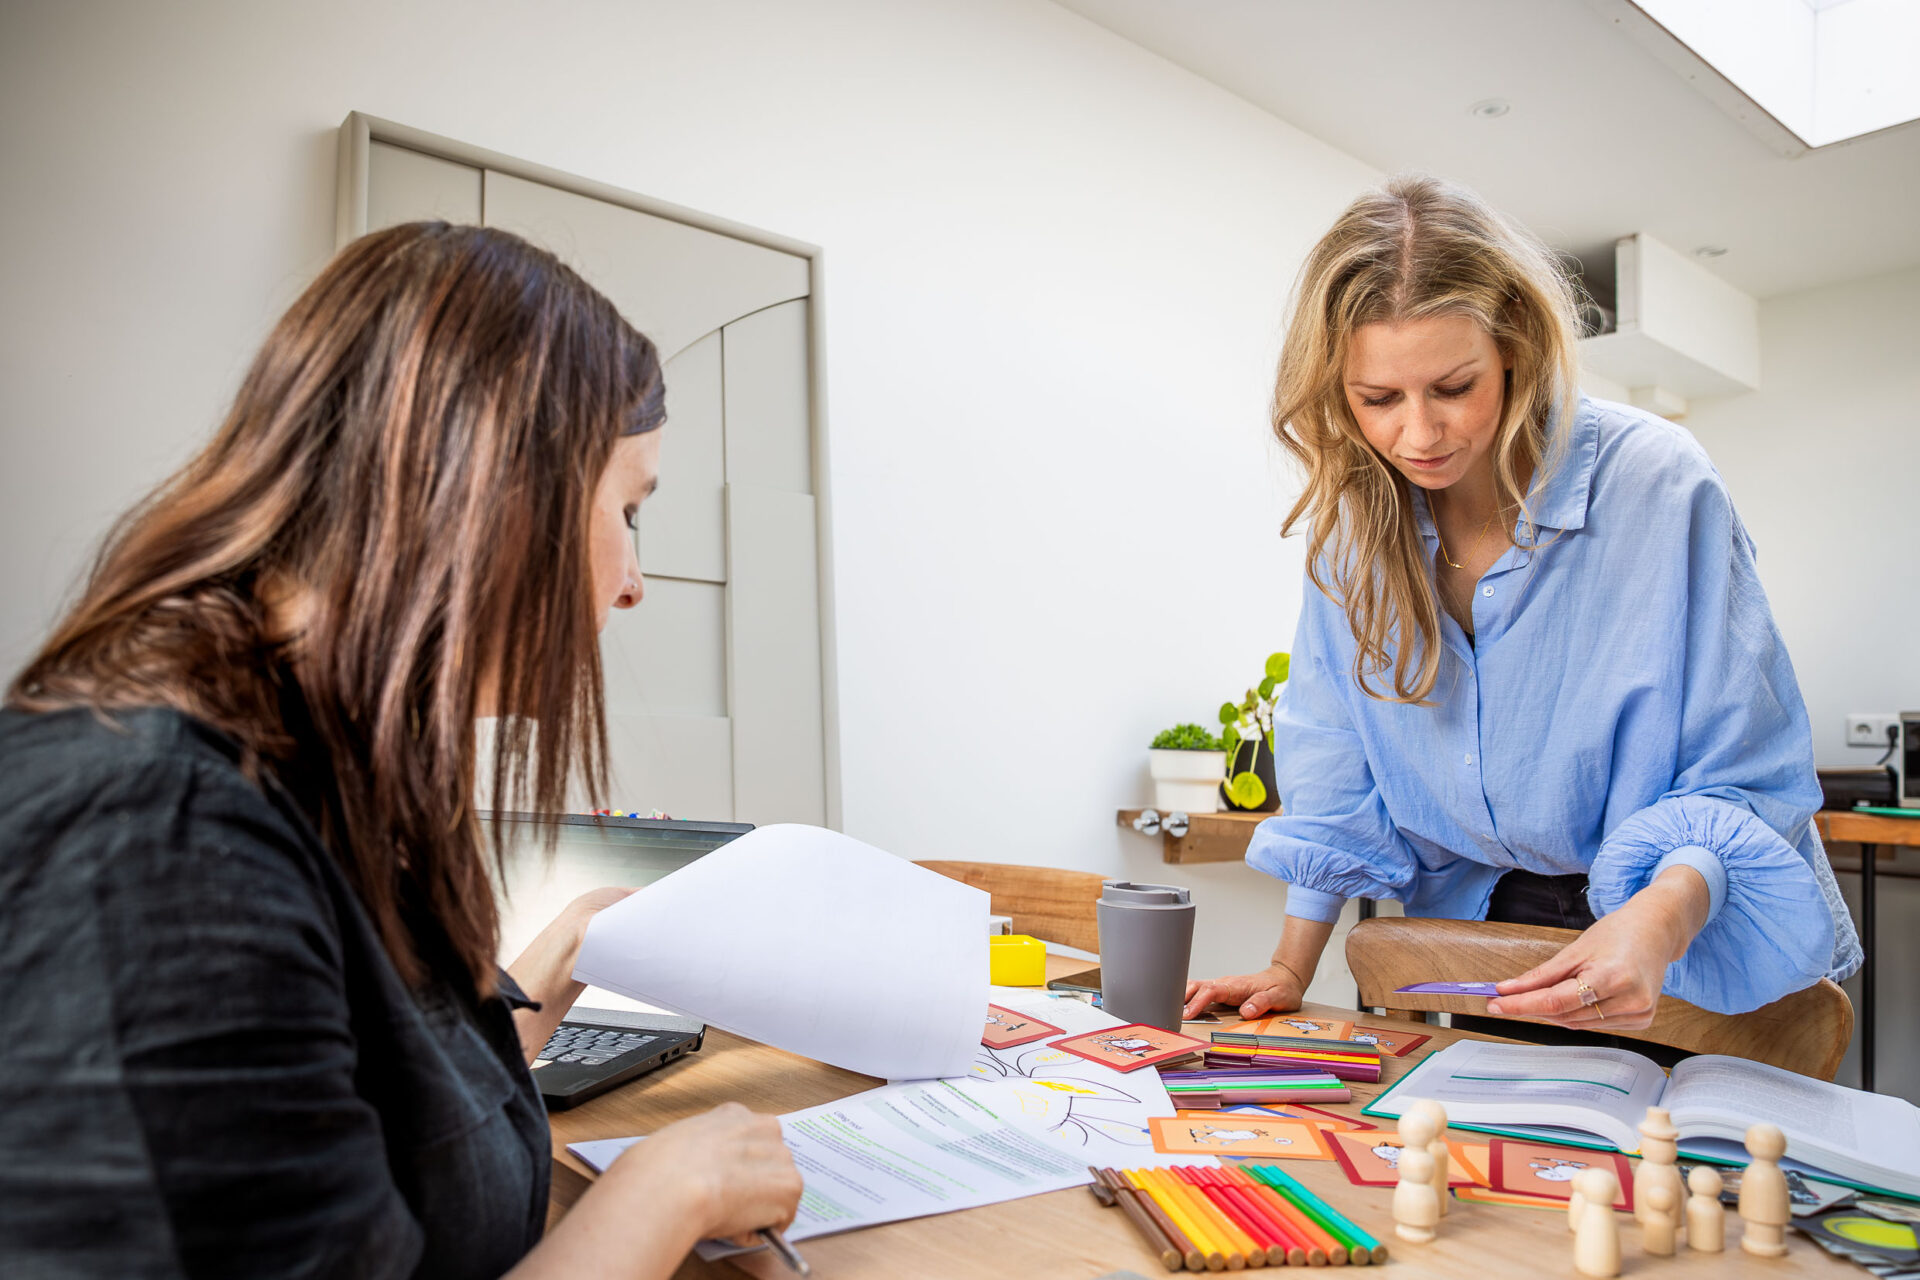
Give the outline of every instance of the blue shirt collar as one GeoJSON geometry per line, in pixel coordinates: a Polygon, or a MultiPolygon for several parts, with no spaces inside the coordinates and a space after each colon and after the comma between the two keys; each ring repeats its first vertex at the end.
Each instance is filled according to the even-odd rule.
{"type": "Polygon", "coordinates": [[[1599,437],[1599,414],[1591,401],[1582,395],[1578,402],[1571,429],[1566,432],[1558,456],[1549,458],[1545,476],[1535,480],[1529,503],[1531,519],[1540,527],[1562,530],[1576,530],[1584,527],[1591,494],[1591,484],[1597,458],[1599,437]]]}
{"type": "MultiPolygon", "coordinates": [[[[1583,529],[1590,500],[1592,479],[1597,459],[1599,436],[1599,411],[1584,395],[1579,401],[1571,430],[1565,434],[1559,455],[1549,461],[1543,477],[1537,477],[1529,497],[1529,514],[1537,527],[1566,531],[1583,529]]],[[[1427,493],[1417,486],[1408,485],[1418,530],[1429,541],[1437,539],[1427,493]]]]}

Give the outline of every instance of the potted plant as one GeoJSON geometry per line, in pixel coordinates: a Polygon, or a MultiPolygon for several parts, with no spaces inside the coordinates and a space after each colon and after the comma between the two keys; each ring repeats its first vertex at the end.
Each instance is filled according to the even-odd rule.
{"type": "Polygon", "coordinates": [[[1182,724],[1159,734],[1153,739],[1149,753],[1150,772],[1155,784],[1155,807],[1164,812],[1213,813],[1220,808],[1219,784],[1226,771],[1227,752],[1222,742],[1197,724],[1182,724]]]}
{"type": "Polygon", "coordinates": [[[1219,788],[1221,799],[1233,811],[1272,812],[1280,808],[1274,772],[1272,717],[1279,686],[1289,678],[1290,654],[1274,652],[1266,661],[1264,675],[1257,689],[1249,689],[1241,703],[1224,703],[1220,709],[1222,743],[1233,759],[1219,788]]]}

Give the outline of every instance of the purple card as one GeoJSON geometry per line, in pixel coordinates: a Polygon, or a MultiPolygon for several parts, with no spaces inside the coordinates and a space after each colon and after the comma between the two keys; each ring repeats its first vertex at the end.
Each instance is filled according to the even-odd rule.
{"type": "Polygon", "coordinates": [[[1395,994],[1452,994],[1487,997],[1497,996],[1497,983],[1489,981],[1455,982],[1434,981],[1413,984],[1396,989],[1395,994]]]}

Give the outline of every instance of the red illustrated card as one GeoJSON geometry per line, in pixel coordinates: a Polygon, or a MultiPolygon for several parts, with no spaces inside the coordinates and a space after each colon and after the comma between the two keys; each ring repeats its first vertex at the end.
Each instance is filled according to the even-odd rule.
{"type": "Polygon", "coordinates": [[[1054,1042],[1053,1047],[1123,1072],[1191,1056],[1207,1048],[1207,1042],[1146,1024],[1129,1024],[1100,1031],[1068,1037],[1054,1042]]]}
{"type": "Polygon", "coordinates": [[[1631,1167],[1626,1157],[1615,1152],[1593,1151],[1560,1145],[1495,1137],[1490,1141],[1489,1166],[1491,1188],[1495,1191],[1553,1198],[1563,1202],[1571,1198],[1573,1177],[1588,1167],[1612,1168],[1621,1187],[1613,1207],[1624,1212],[1633,1210],[1631,1167]]]}
{"type": "Polygon", "coordinates": [[[1302,1122],[1253,1117],[1244,1113],[1217,1114],[1207,1119],[1183,1116],[1149,1118],[1154,1150],[1167,1154],[1220,1155],[1239,1157],[1274,1157],[1319,1160],[1332,1159],[1327,1148],[1327,1133],[1302,1122]]]}
{"type": "MultiPolygon", "coordinates": [[[[1330,1132],[1325,1135],[1334,1156],[1351,1182],[1358,1186],[1391,1187],[1399,1183],[1398,1160],[1405,1143],[1397,1136],[1383,1133],[1330,1132]]],[[[1450,1165],[1449,1185],[1475,1185],[1471,1171],[1450,1165]]]]}
{"type": "Polygon", "coordinates": [[[1375,1046],[1383,1057],[1401,1058],[1430,1039],[1430,1035],[1413,1033],[1406,1031],[1356,1025],[1348,1039],[1375,1046]]]}
{"type": "Polygon", "coordinates": [[[1060,1033],[1062,1028],[1001,1006],[989,1004],[982,1041],[986,1047],[996,1049],[1013,1047],[1060,1033]]]}

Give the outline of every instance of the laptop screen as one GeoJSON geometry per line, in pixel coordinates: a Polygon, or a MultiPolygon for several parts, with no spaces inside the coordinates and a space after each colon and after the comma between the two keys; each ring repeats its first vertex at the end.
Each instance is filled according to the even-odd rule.
{"type": "Polygon", "coordinates": [[[754,828],[746,823],[482,812],[479,818],[489,849],[496,828],[506,837],[507,861],[505,882],[499,886],[502,923],[502,963],[509,962],[576,896],[611,885],[641,889],[754,828]],[[550,833],[556,839],[549,857],[545,842],[550,833]]]}

